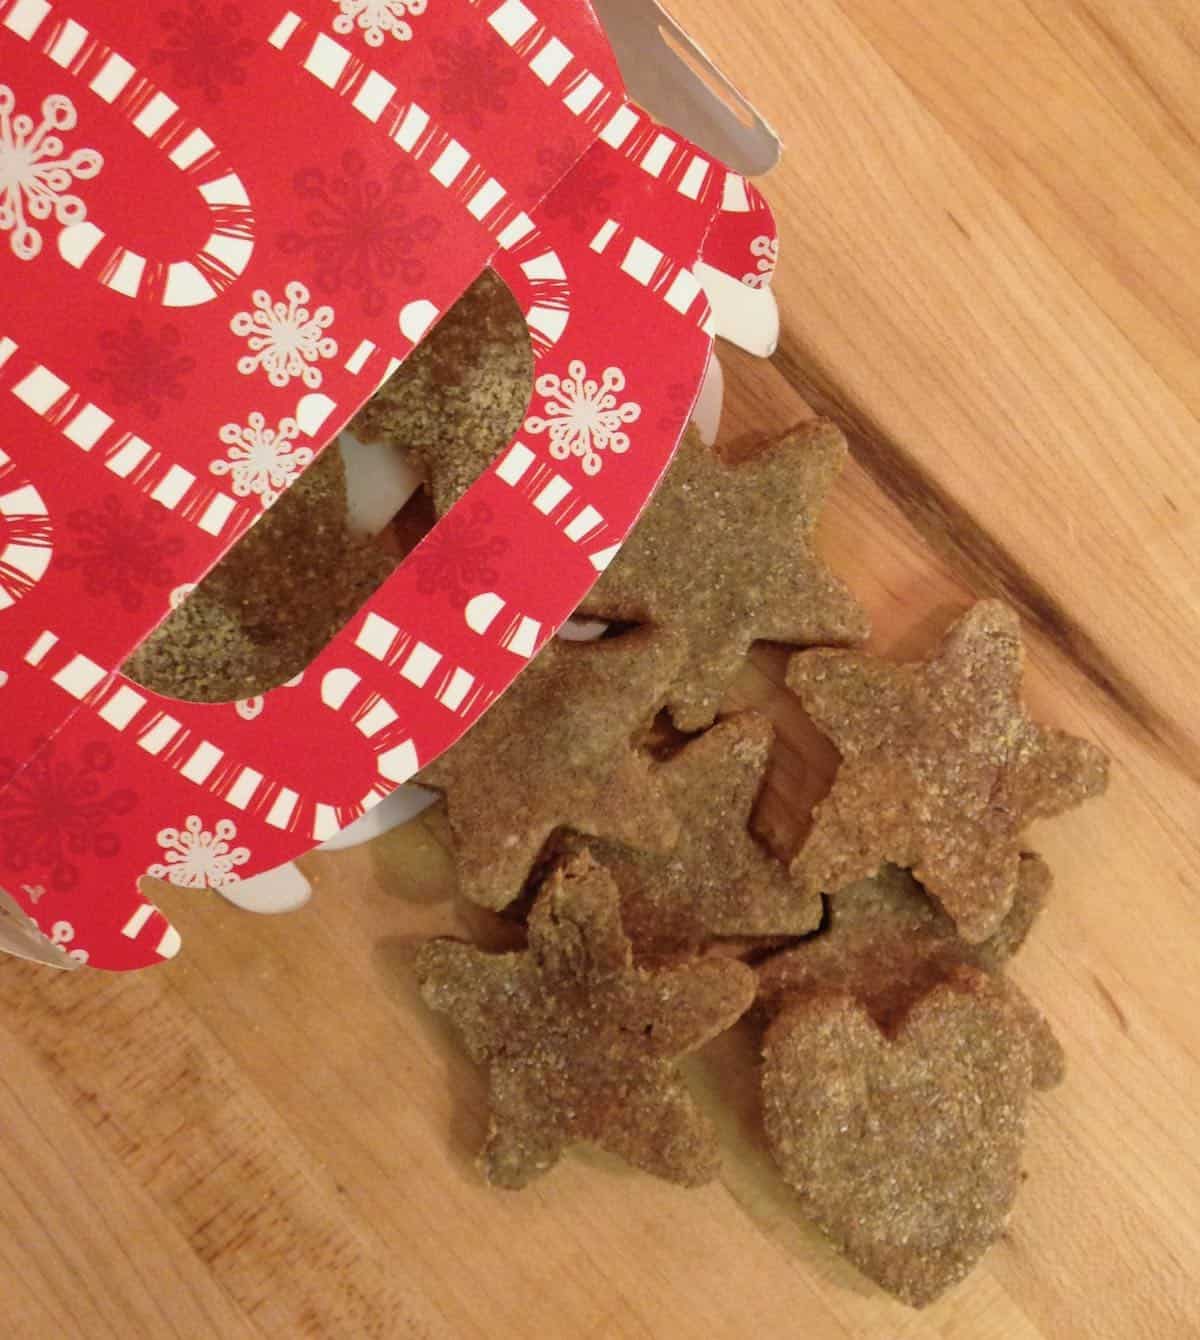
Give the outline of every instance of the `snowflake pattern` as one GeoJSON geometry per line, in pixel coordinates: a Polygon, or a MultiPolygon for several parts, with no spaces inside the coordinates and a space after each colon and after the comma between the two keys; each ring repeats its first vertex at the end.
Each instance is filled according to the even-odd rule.
{"type": "Polygon", "coordinates": [[[314,265],[313,286],[325,294],[349,289],[360,293],[365,315],[380,316],[397,284],[416,285],[426,275],[426,264],[418,253],[439,235],[443,223],[432,214],[415,214],[404,198],[421,190],[421,176],[409,162],[396,163],[381,179],[368,173],[366,159],[354,149],[343,152],[339,172],[316,167],[302,170],[292,179],[296,193],[311,203],[304,217],[307,233],[289,232],[278,237],[279,248],[286,256],[310,256],[314,265]]]}
{"type": "Polygon", "coordinates": [[[153,331],[137,318],[131,318],[123,328],[106,330],[99,336],[99,344],[104,354],[104,367],[91,369],[90,377],[93,382],[105,384],[112,402],[117,407],[136,406],[151,419],[158,419],[165,401],[180,402],[186,394],[185,380],[195,369],[197,360],[182,351],[184,338],[176,326],[168,324],[153,331]]]}
{"type": "Polygon", "coordinates": [[[284,417],[276,428],[268,428],[263,413],[255,411],[250,414],[248,425],[226,424],[219,431],[220,440],[228,446],[227,459],[211,461],[211,473],[231,476],[233,492],[241,497],[259,496],[264,509],[270,507],[313,459],[313,449],[294,445],[300,431],[296,419],[284,417]]]}
{"type": "Polygon", "coordinates": [[[518,71],[510,65],[498,63],[487,38],[477,38],[472,30],[464,27],[452,38],[438,38],[429,43],[436,71],[422,80],[422,89],[429,99],[438,101],[444,114],[453,124],[463,122],[475,133],[481,131],[492,114],[505,114],[509,109],[507,93],[516,83],[518,71]],[[487,70],[487,78],[480,77],[480,70],[487,70]]]}
{"type": "Polygon", "coordinates": [[[252,295],[253,312],[238,312],[229,325],[234,334],[247,340],[250,352],[239,358],[238,371],[249,376],[262,367],[273,387],[286,387],[293,378],[300,378],[307,388],[317,389],[324,378],[317,361],[335,356],[338,348],[336,340],[323,334],[334,321],[334,309],[328,305],[309,311],[310,293],[303,283],[292,281],[284,290],[286,300],[272,302],[266,290],[255,290],[252,295]]]}
{"type": "Polygon", "coordinates": [[[139,513],[125,510],[116,496],[109,494],[96,509],[77,510],[67,515],[67,527],[77,539],[57,556],[62,569],[80,571],[85,592],[92,598],[112,596],[129,612],[145,608],[148,590],[169,588],[175,577],[171,561],[184,551],[185,543],[180,536],[165,533],[166,511],[148,499],[143,502],[139,513]]]}
{"type": "Polygon", "coordinates": [[[499,581],[499,575],[493,564],[509,550],[509,543],[503,536],[486,534],[494,519],[493,509],[482,501],[468,505],[464,503],[450,510],[411,555],[408,561],[416,574],[418,592],[425,597],[443,593],[455,608],[464,608],[471,596],[499,581]]]}
{"type": "Polygon", "coordinates": [[[607,171],[608,158],[588,153],[579,159],[573,143],[566,152],[561,152],[552,147],[545,147],[538,152],[539,165],[558,174],[558,183],[543,202],[542,211],[549,220],[567,222],[577,233],[590,229],[594,232],[598,220],[613,216],[619,179],[616,173],[607,171]]]}
{"type": "Polygon", "coordinates": [[[237,836],[235,823],[229,819],[219,819],[211,832],[204,829],[199,815],[187,816],[183,829],[165,828],[157,834],[156,841],[162,849],[163,862],[148,866],[147,874],[179,887],[220,889],[241,881],[235,867],[243,865],[250,859],[250,851],[245,847],[231,847],[230,843],[237,836]]]}
{"type": "Polygon", "coordinates": [[[79,884],[78,858],[112,859],[122,846],[112,821],[130,813],[138,805],[135,792],[128,789],[107,790],[106,779],[115,767],[115,757],[107,745],[97,742],[85,746],[76,761],[58,755],[56,745],[38,739],[31,762],[20,771],[16,759],[0,759],[0,784],[10,778],[0,797],[0,856],[8,869],[19,874],[33,868],[54,892],[69,892],[79,884]]]}
{"type": "Polygon", "coordinates": [[[526,431],[537,434],[548,432],[550,439],[550,454],[561,461],[573,456],[581,457],[584,473],[598,475],[603,463],[599,453],[605,450],[620,455],[629,449],[630,439],[620,426],[636,421],[641,413],[641,406],[633,402],[618,403],[617,393],[625,390],[625,374],[617,367],[606,368],[600,379],[589,378],[582,360],[573,360],[568,366],[568,375],[544,374],[535,380],[535,392],[544,398],[544,416],[530,416],[525,422],[526,431]]]}
{"type": "Polygon", "coordinates": [[[428,0],[333,0],[340,12],[333,20],[333,31],[349,36],[358,28],[369,46],[376,47],[382,46],[388,34],[398,41],[411,41],[413,36],[413,28],[406,18],[424,15],[428,0]]]}
{"type": "Polygon", "coordinates": [[[73,182],[94,179],[103,168],[103,155],[91,148],[76,149],[67,156],[60,132],[74,129],[78,118],[72,101],[64,95],[52,94],[43,99],[39,123],[26,113],[15,114],[16,100],[11,87],[0,83],[0,232],[8,232],[11,251],[19,260],[28,261],[38,257],[44,241],[34,223],[54,219],[65,228],[86,220],[87,212],[83,200],[69,190],[73,182]]]}
{"type": "Polygon", "coordinates": [[[684,418],[696,399],[696,389],[687,383],[671,383],[666,389],[664,397],[669,407],[658,420],[658,431],[663,432],[677,431],[680,419],[684,418]]]}
{"type": "Polygon", "coordinates": [[[63,950],[69,958],[82,965],[87,964],[89,960],[89,954],[87,950],[80,948],[66,949],[75,940],[76,930],[70,921],[60,920],[54,923],[51,929],[50,938],[53,944],[63,950]]]}
{"type": "Polygon", "coordinates": [[[751,255],[757,258],[755,272],[744,274],[742,281],[746,286],[757,289],[764,289],[770,285],[777,267],[779,252],[779,238],[766,235],[755,237],[750,246],[751,255]]]}
{"type": "Polygon", "coordinates": [[[205,0],[190,0],[185,6],[163,13],[158,21],[165,31],[164,45],[152,51],[151,56],[156,63],[170,63],[172,83],[182,89],[196,88],[202,92],[209,103],[216,103],[222,98],[224,86],[242,86],[247,78],[245,63],[255,51],[254,40],[237,34],[242,21],[241,6],[231,3],[218,6],[205,0]]]}

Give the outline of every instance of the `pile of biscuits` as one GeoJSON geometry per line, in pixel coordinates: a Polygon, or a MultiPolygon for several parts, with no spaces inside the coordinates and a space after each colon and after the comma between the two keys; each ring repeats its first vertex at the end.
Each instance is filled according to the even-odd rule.
{"type": "MultiPolygon", "coordinates": [[[[867,616],[814,550],[818,514],[847,454],[840,431],[818,421],[732,463],[689,432],[650,507],[580,612],[609,628],[596,642],[553,640],[490,711],[418,780],[443,792],[460,896],[523,927],[527,947],[501,955],[449,939],[424,945],[415,963],[424,1000],[451,1020],[488,1082],[490,1126],[480,1165],[490,1183],[519,1188],[550,1169],[568,1145],[590,1141],[648,1172],[688,1186],[711,1180],[721,1167],[716,1130],[685,1082],[678,1062],[744,1018],[761,1039],[761,1135],[807,1216],[866,1274],[907,1304],[924,1306],[965,1275],[1005,1228],[1016,1194],[1030,1094],[1060,1081],[1065,1059],[1048,1023],[1003,971],[1033,927],[1051,886],[1047,865],[1022,847],[1029,822],[1061,813],[1105,789],[1108,761],[1095,746],[1032,722],[1020,702],[1022,651],[1016,615],[997,601],[981,601],[954,623],[929,661],[898,665],[866,654],[867,616]],[[728,689],[758,641],[791,646],[787,686],[842,760],[828,793],[796,827],[808,833],[794,850],[774,850],[754,826],[772,745],[773,725],[755,712],[721,713],[728,689]]],[[[520,424],[530,380],[526,331],[507,289],[485,274],[351,425],[359,438],[390,441],[426,472],[428,512],[444,515],[520,424]]],[[[310,585],[299,651],[332,632],[393,560],[351,549],[341,532],[327,540],[345,575],[332,585],[310,585]]],[[[279,629],[288,619],[244,563],[194,595],[190,617],[229,619],[262,594],[279,629]]],[[[195,675],[194,657],[168,625],[140,656],[146,678],[195,675]]],[[[261,671],[263,637],[243,617],[228,660],[261,671]]],[[[277,506],[300,507],[317,466],[277,506]]]]}
{"type": "MultiPolygon", "coordinates": [[[[519,1188],[549,1170],[570,1144],[590,1141],[648,1172],[688,1186],[711,1180],[721,1166],[716,1130],[685,1083],[678,1063],[745,1016],[761,1032],[761,1129],[776,1165],[811,1219],[862,1271],[905,1302],[921,1307],[964,1276],[1005,1228],[1015,1197],[1031,1091],[1059,1083],[1065,1058],[1045,1018],[1003,971],[1034,925],[1051,885],[1046,864],[1021,846],[1027,826],[1104,791],[1108,761],[1095,746],[1030,721],[1020,699],[1022,651],[1017,617],[998,601],[980,601],[950,627],[929,661],[897,665],[861,652],[868,619],[813,549],[818,513],[847,453],[835,426],[816,422],[733,464],[689,433],[653,502],[580,611],[611,626],[598,642],[553,641],[487,715],[419,779],[443,792],[460,896],[526,925],[527,948],[500,954],[448,939],[424,945],[415,964],[425,1002],[448,1017],[487,1078],[491,1121],[479,1163],[490,1183],[519,1188]],[[752,711],[721,715],[725,693],[757,640],[793,646],[786,683],[842,761],[797,850],[774,853],[752,824],[772,745],[772,724],[752,711]]],[[[512,431],[479,432],[489,407],[519,402],[514,358],[487,377],[471,332],[495,339],[502,293],[477,284],[440,350],[438,330],[365,412],[363,429],[420,455],[438,514],[448,509],[512,431]],[[428,366],[438,366],[437,442],[419,414],[430,384],[428,366]],[[487,389],[455,402],[457,368],[487,389]]]]}

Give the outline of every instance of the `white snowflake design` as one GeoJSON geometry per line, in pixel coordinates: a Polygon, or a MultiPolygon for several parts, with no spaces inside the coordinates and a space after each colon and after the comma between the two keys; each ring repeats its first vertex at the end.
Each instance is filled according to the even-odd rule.
{"type": "Polygon", "coordinates": [[[220,428],[220,440],[228,446],[228,459],[211,461],[210,470],[217,475],[231,475],[233,492],[242,497],[258,494],[264,509],[269,508],[313,459],[313,450],[306,446],[293,445],[300,432],[297,420],[290,418],[283,418],[277,428],[267,428],[264,414],[256,411],[249,414],[249,423],[244,427],[232,422],[220,428]]]}
{"type": "Polygon", "coordinates": [[[286,387],[293,378],[300,378],[307,388],[317,389],[324,378],[317,361],[336,356],[338,343],[324,333],[334,321],[334,309],[328,305],[309,310],[310,293],[304,284],[293,280],[284,290],[286,300],[272,302],[268,292],[260,289],[252,293],[253,312],[238,312],[229,325],[234,334],[248,340],[250,352],[239,358],[238,371],[249,376],[262,367],[273,387],[286,387]]]}
{"type": "Polygon", "coordinates": [[[183,829],[167,828],[158,832],[156,840],[163,849],[164,862],[151,865],[147,872],[150,876],[165,880],[178,887],[220,889],[241,880],[234,867],[244,865],[250,858],[250,851],[244,847],[231,847],[230,843],[237,836],[235,823],[229,819],[219,819],[211,832],[204,830],[200,816],[192,815],[187,818],[183,829]]]}
{"type": "Polygon", "coordinates": [[[10,232],[10,249],[19,260],[30,261],[40,254],[44,240],[31,221],[54,219],[65,228],[86,220],[85,202],[68,190],[74,181],[95,178],[103,167],[103,155],[91,148],[76,149],[67,156],[61,135],[52,132],[72,130],[78,119],[73,103],[65,95],[53,94],[43,99],[41,120],[35,124],[33,117],[24,113],[13,115],[17,101],[11,88],[0,83],[0,232],[10,232]]]}
{"type": "Polygon", "coordinates": [[[747,286],[757,289],[769,287],[776,270],[779,253],[779,238],[761,234],[751,242],[750,249],[752,255],[757,258],[755,272],[744,275],[742,281],[747,286]]]}
{"type": "Polygon", "coordinates": [[[427,0],[333,0],[341,12],[333,21],[333,30],[344,35],[352,34],[357,26],[361,30],[367,44],[374,47],[382,46],[387,34],[399,41],[411,41],[414,31],[407,21],[407,16],[418,16],[426,12],[427,0]]]}
{"type": "Polygon", "coordinates": [[[617,393],[625,390],[625,374],[616,366],[605,369],[599,380],[588,377],[585,363],[574,359],[568,366],[568,375],[544,374],[535,381],[535,391],[546,400],[542,408],[546,417],[532,416],[525,421],[525,429],[531,433],[549,432],[550,455],[562,461],[573,455],[582,458],[582,468],[587,475],[597,475],[602,465],[601,450],[621,454],[628,450],[631,441],[621,427],[640,418],[641,406],[633,402],[618,403],[617,393]]]}
{"type": "Polygon", "coordinates": [[[50,937],[52,943],[59,948],[64,950],[67,956],[82,965],[89,962],[89,952],[81,947],[68,950],[65,947],[74,941],[76,933],[75,929],[69,921],[56,921],[51,928],[50,937]]]}

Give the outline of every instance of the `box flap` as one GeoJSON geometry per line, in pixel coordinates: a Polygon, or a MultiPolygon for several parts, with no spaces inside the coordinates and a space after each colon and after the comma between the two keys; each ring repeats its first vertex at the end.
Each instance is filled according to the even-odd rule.
{"type": "Polygon", "coordinates": [[[712,307],[717,334],[756,356],[768,357],[776,350],[779,333],[779,311],[770,285],[778,258],[778,237],[769,206],[748,178],[768,172],[779,159],[780,139],[756,110],[656,0],[593,0],[594,8],[613,47],[630,95],[653,115],[690,138],[729,168],[722,215],[716,222],[697,273],[712,307]]]}
{"type": "Polygon", "coordinates": [[[776,166],[781,150],[779,138],[748,100],[656,0],[593,0],[593,6],[613,49],[630,96],[656,118],[681,132],[731,169],[747,177],[763,175],[776,166]]]}

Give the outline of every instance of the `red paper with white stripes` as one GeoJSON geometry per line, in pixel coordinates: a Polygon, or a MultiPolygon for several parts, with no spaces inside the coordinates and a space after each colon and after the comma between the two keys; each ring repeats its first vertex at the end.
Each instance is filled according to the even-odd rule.
{"type": "Polygon", "coordinates": [[[618,548],[668,462],[692,408],[712,347],[712,315],[693,270],[699,260],[753,287],[769,283],[777,245],[771,214],[753,187],[628,104],[608,46],[583,0],[165,0],[146,8],[85,0],[0,0],[0,883],[45,936],[92,966],[132,970],[173,955],[179,938],[136,886],[146,873],[190,887],[219,887],[294,858],[349,824],[451,744],[494,700],[570,613],[618,548]],[[512,444],[298,680],[265,695],[260,712],[169,700],[128,681],[117,668],[169,611],[172,594],[199,579],[289,485],[487,264],[509,284],[525,312],[536,359],[534,399],[512,444]],[[462,585],[482,545],[495,578],[476,591],[462,585]]]}

